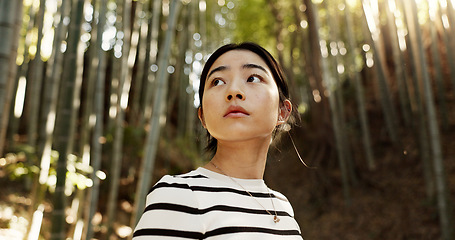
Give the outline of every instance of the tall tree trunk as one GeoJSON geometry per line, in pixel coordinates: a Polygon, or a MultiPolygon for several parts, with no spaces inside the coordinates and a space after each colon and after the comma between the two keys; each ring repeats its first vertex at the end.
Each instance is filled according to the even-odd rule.
{"type": "MultiPolygon", "coordinates": [[[[185,140],[189,143],[190,148],[194,149],[197,147],[194,145],[195,133],[195,128],[196,112],[194,109],[194,97],[193,82],[197,80],[197,76],[192,64],[190,62],[188,70],[189,74],[189,79],[186,79],[187,81],[186,85],[189,89],[185,106],[186,117],[183,121],[185,122],[183,126],[185,134],[184,135],[185,140]]],[[[188,6],[188,17],[189,19],[187,29],[188,27],[188,35],[189,39],[188,44],[189,44],[188,51],[189,56],[193,59],[195,58],[196,48],[194,40],[192,37],[196,30],[196,22],[197,6],[196,2],[191,2],[188,6]]],[[[203,133],[203,131],[198,131],[199,135],[203,133]]],[[[203,138],[201,135],[200,139],[205,139],[205,134],[203,138]]],[[[198,159],[201,161],[200,164],[202,163],[202,159],[198,159]]],[[[201,146],[205,144],[201,144],[201,146]]]]}
{"type": "MultiPolygon", "coordinates": [[[[80,81],[82,75],[77,73],[78,50],[80,38],[81,26],[84,0],[79,0],[74,2],[75,4],[72,9],[72,15],[74,18],[69,26],[67,50],[65,54],[64,69],[59,97],[59,104],[57,113],[56,124],[55,148],[59,155],[56,168],[57,176],[57,182],[53,200],[54,209],[52,216],[52,232],[51,239],[62,239],[66,236],[65,227],[65,212],[66,202],[65,191],[67,168],[67,158],[71,151],[71,143],[73,137],[71,133],[75,123],[74,99],[79,93],[76,85],[76,81],[80,81]]],[[[64,0],[62,4],[66,4],[64,0]]]]}
{"type": "Polygon", "coordinates": [[[35,57],[30,64],[30,72],[29,79],[31,91],[29,113],[29,119],[27,127],[27,134],[28,144],[33,147],[35,147],[37,142],[38,134],[38,127],[39,113],[41,98],[41,93],[43,77],[43,62],[41,58],[41,45],[43,34],[43,27],[45,8],[45,0],[40,0],[39,11],[38,10],[37,21],[38,34],[37,45],[37,51],[35,57]]]}
{"type": "Polygon", "coordinates": [[[310,84],[313,90],[313,92],[317,91],[318,92],[313,94],[313,103],[315,102],[321,106],[313,109],[315,110],[313,122],[316,123],[321,123],[321,118],[325,120],[328,112],[326,108],[328,106],[326,96],[324,95],[325,89],[323,85],[323,79],[321,75],[322,72],[321,67],[321,63],[320,40],[318,30],[320,26],[318,18],[318,14],[314,4],[311,0],[303,0],[303,1],[307,8],[306,12],[308,24],[308,40],[310,43],[310,48],[311,52],[309,54],[311,57],[312,61],[309,62],[312,70],[310,80],[310,84]]]}
{"type": "Polygon", "coordinates": [[[67,49],[65,53],[65,57],[62,78],[64,80],[68,79],[72,82],[73,94],[71,120],[69,128],[67,130],[69,140],[68,147],[69,153],[73,153],[76,127],[76,121],[80,108],[80,101],[81,103],[80,95],[83,73],[83,63],[84,47],[82,41],[80,41],[81,31],[81,26],[83,22],[84,2],[86,0],[72,0],[71,16],[71,20],[68,28],[68,32],[67,49]]]}
{"type": "MultiPolygon", "coordinates": [[[[93,10],[91,26],[91,33],[90,44],[87,51],[87,57],[88,67],[85,69],[87,78],[85,92],[86,92],[85,97],[82,101],[84,104],[82,108],[81,124],[80,128],[79,153],[83,159],[83,164],[87,166],[89,165],[88,161],[90,149],[89,138],[91,131],[93,127],[90,123],[90,117],[93,112],[94,92],[96,80],[97,70],[99,62],[97,53],[98,47],[101,43],[102,39],[98,39],[98,27],[96,19],[97,14],[99,6],[99,1],[94,0],[92,4],[93,10]]],[[[90,4],[91,0],[87,0],[86,4],[90,4]]]]}
{"type": "MultiPolygon", "coordinates": [[[[38,30],[37,51],[34,58],[30,63],[29,74],[30,90],[28,122],[27,127],[27,140],[29,145],[35,149],[35,153],[39,156],[37,149],[39,114],[41,106],[41,92],[42,88],[44,64],[41,58],[41,44],[43,36],[43,31],[45,7],[45,0],[40,0],[38,13],[37,14],[37,26],[38,30]]],[[[45,186],[39,183],[39,175],[34,177],[32,190],[30,194],[32,203],[29,209],[29,218],[31,221],[34,216],[33,212],[38,212],[37,216],[42,216],[43,209],[42,200],[44,198],[45,186]]],[[[39,226],[31,226],[38,223],[30,221],[31,222],[27,229],[27,236],[28,236],[32,227],[37,228],[39,226]]],[[[39,225],[41,225],[41,221],[39,221],[39,225]]]]}
{"type": "Polygon", "coordinates": [[[445,175],[442,149],[440,141],[440,136],[435,106],[433,97],[432,88],[428,71],[428,67],[422,40],[421,30],[417,16],[416,2],[407,0],[406,5],[411,7],[405,8],[406,16],[408,18],[409,30],[411,37],[415,43],[415,49],[417,53],[418,66],[421,72],[420,76],[421,76],[420,80],[422,84],[425,101],[425,107],[428,119],[428,128],[430,133],[429,138],[433,162],[434,172],[437,194],[437,200],[439,213],[439,217],[442,235],[442,240],[448,240],[453,239],[451,220],[451,213],[449,205],[449,198],[445,175]]]}
{"type": "Polygon", "coordinates": [[[450,28],[450,32],[446,33],[449,35],[448,38],[449,42],[448,47],[448,53],[450,62],[451,78],[453,88],[455,89],[455,58],[454,54],[455,50],[455,29],[454,31],[455,25],[455,9],[452,1],[447,1],[447,5],[446,12],[447,16],[448,16],[450,28]]]}
{"type": "MultiPolygon", "coordinates": [[[[135,22],[134,18],[135,14],[132,14],[132,4],[131,0],[124,0],[122,20],[123,20],[124,44],[122,48],[122,62],[120,70],[120,76],[117,105],[116,103],[117,113],[115,127],[115,131],[112,155],[112,160],[110,186],[107,214],[107,225],[108,229],[106,237],[109,238],[113,230],[113,223],[116,217],[115,211],[117,207],[117,201],[123,153],[125,111],[128,104],[129,92],[132,80],[132,71],[135,57],[137,56],[137,47],[139,39],[139,28],[138,24],[133,24],[134,28],[131,32],[131,18],[135,22]]],[[[142,3],[137,2],[136,11],[142,11],[142,3]]]]}
{"type": "Polygon", "coordinates": [[[276,45],[275,45],[277,53],[277,56],[278,60],[283,68],[284,68],[284,72],[287,73],[287,69],[283,54],[284,46],[282,33],[283,31],[283,17],[279,10],[279,7],[276,5],[279,4],[276,0],[267,0],[268,5],[271,10],[272,14],[275,18],[274,30],[276,45]]]}
{"type": "Polygon", "coordinates": [[[406,73],[404,69],[404,63],[402,53],[400,49],[399,42],[398,31],[397,27],[396,22],[395,12],[391,11],[396,9],[396,4],[391,1],[386,2],[388,3],[383,3],[384,8],[386,12],[390,36],[390,39],[389,39],[392,49],[394,64],[395,80],[397,84],[398,91],[401,109],[401,115],[404,121],[405,125],[409,127],[411,123],[411,109],[409,95],[409,90],[406,83],[407,77],[406,73]],[[394,4],[394,6],[391,5],[394,4]]]}
{"type": "MultiPolygon", "coordinates": [[[[331,96],[335,98],[337,113],[340,115],[336,118],[339,120],[340,134],[342,141],[340,142],[343,153],[347,170],[346,174],[348,179],[350,179],[352,184],[355,185],[359,182],[358,181],[355,171],[352,155],[350,148],[350,143],[349,138],[347,132],[347,127],[346,123],[345,114],[343,94],[342,73],[337,69],[340,65],[344,66],[342,60],[338,43],[338,39],[340,39],[340,34],[338,29],[340,29],[338,11],[338,7],[334,9],[332,7],[332,13],[327,14],[327,19],[329,27],[329,32],[330,52],[332,56],[332,64],[331,68],[333,73],[334,78],[333,88],[334,86],[334,95],[331,96]]],[[[329,12],[330,6],[325,5],[329,12]]],[[[323,4],[327,4],[325,1],[323,4]]]]}
{"type": "Polygon", "coordinates": [[[23,5],[22,1],[0,0],[0,36],[2,36],[2,44],[0,44],[0,72],[3,74],[0,74],[0,156],[2,156],[4,151],[6,134],[9,117],[9,113],[13,91],[11,90],[15,85],[16,73],[17,69],[16,64],[16,60],[19,32],[22,20],[22,11],[23,5]]]}
{"type": "MultiPolygon", "coordinates": [[[[329,50],[325,44],[321,44],[320,48],[322,60],[323,77],[328,94],[329,105],[331,110],[332,124],[335,140],[338,160],[341,172],[343,191],[346,205],[350,205],[351,201],[350,195],[349,170],[350,166],[347,152],[348,150],[345,137],[344,128],[345,126],[343,116],[343,110],[340,103],[342,100],[339,94],[338,94],[341,89],[339,89],[340,85],[338,75],[336,71],[338,63],[336,57],[337,56],[330,56],[329,50]],[[333,59],[332,64],[330,64],[330,59],[333,59]]],[[[335,30],[336,26],[333,25],[334,19],[331,18],[331,14],[329,8],[327,7],[328,14],[327,15],[328,19],[327,20],[330,29],[329,32],[330,38],[336,38],[337,34],[335,30]]],[[[336,42],[336,39],[329,39],[329,43],[336,42]]]]}
{"type": "MultiPolygon", "coordinates": [[[[412,75],[411,77],[412,83],[408,84],[412,87],[411,96],[410,94],[411,103],[413,103],[413,115],[417,120],[417,122],[411,122],[414,130],[415,128],[414,135],[416,136],[417,142],[419,146],[419,154],[421,158],[422,162],[422,166],[424,174],[426,192],[428,200],[431,200],[434,196],[435,187],[434,185],[433,168],[431,164],[430,153],[430,148],[427,143],[428,135],[428,131],[425,118],[423,102],[421,96],[418,80],[419,76],[417,62],[414,55],[414,44],[408,36],[406,39],[406,43],[409,61],[408,65],[410,66],[412,75]]],[[[404,0],[397,0],[398,5],[402,12],[406,14],[405,9],[404,0]]],[[[405,24],[409,29],[409,24],[406,17],[403,18],[405,24]]]]}
{"type": "Polygon", "coordinates": [[[441,1],[438,5],[439,10],[438,12],[440,17],[438,19],[438,24],[442,30],[443,39],[449,64],[449,69],[450,77],[452,84],[452,86],[455,90],[455,57],[453,53],[455,52],[455,33],[454,28],[455,20],[453,15],[455,11],[451,2],[452,1],[447,1],[447,5],[444,12],[441,7],[441,1]],[[449,26],[447,26],[442,22],[444,14],[448,17],[449,21],[449,26]]]}
{"type": "Polygon", "coordinates": [[[136,64],[136,74],[133,80],[129,103],[128,119],[128,123],[134,126],[136,121],[135,121],[141,113],[140,112],[140,102],[143,87],[148,75],[149,63],[149,45],[150,47],[148,36],[151,36],[149,29],[149,26],[151,22],[150,12],[151,0],[143,0],[141,1],[137,1],[137,6],[142,10],[140,11],[136,10],[136,18],[135,25],[139,28],[138,30],[140,34],[139,38],[137,56],[135,66],[136,64]]]}
{"type": "MultiPolygon", "coordinates": [[[[308,70],[309,81],[311,88],[312,97],[309,105],[312,111],[311,118],[311,122],[313,129],[317,129],[315,133],[317,140],[325,141],[327,134],[331,134],[327,130],[330,123],[330,108],[328,100],[325,94],[326,88],[324,85],[324,80],[322,74],[323,70],[321,65],[322,59],[320,48],[319,25],[318,13],[313,2],[310,0],[302,0],[306,7],[306,11],[308,26],[308,39],[310,47],[306,58],[309,66],[306,70],[308,70]]],[[[319,154],[320,149],[324,149],[324,142],[320,146],[316,146],[310,155],[314,156],[319,154]]]]}
{"type": "MultiPolygon", "coordinates": [[[[63,55],[61,51],[61,46],[64,36],[66,33],[66,28],[63,23],[63,21],[60,21],[55,31],[51,59],[48,60],[46,76],[44,84],[44,95],[42,113],[41,127],[39,126],[41,138],[37,144],[37,154],[40,161],[40,176],[39,180],[40,184],[45,184],[48,178],[50,165],[54,130],[55,126],[59,87],[61,78],[62,64],[62,59],[63,55]]],[[[70,7],[70,0],[63,0],[59,10],[61,19],[65,18],[70,7]]]]}
{"type": "Polygon", "coordinates": [[[150,125],[150,129],[147,135],[145,147],[146,149],[139,177],[135,199],[136,203],[132,218],[132,225],[135,226],[139,219],[144,208],[145,202],[145,198],[149,189],[151,176],[153,175],[154,164],[158,147],[160,131],[160,118],[163,114],[165,107],[165,102],[167,91],[167,82],[169,76],[166,70],[168,65],[170,52],[175,32],[175,27],[181,2],[178,0],[172,0],[170,3],[170,10],[167,25],[168,26],[158,61],[157,86],[154,96],[153,107],[153,112],[150,125]]]}
{"type": "Polygon", "coordinates": [[[433,78],[435,78],[438,101],[439,113],[442,124],[442,128],[446,130],[448,129],[448,117],[445,88],[442,73],[441,59],[440,52],[439,48],[440,44],[436,26],[437,26],[436,15],[438,11],[439,5],[437,2],[436,4],[432,4],[434,8],[430,7],[429,16],[430,14],[430,21],[427,25],[430,32],[431,42],[430,46],[431,50],[431,56],[434,75],[433,78]]]}
{"type": "Polygon", "coordinates": [[[371,17],[372,13],[371,9],[368,3],[364,0],[363,7],[362,20],[366,39],[368,43],[371,47],[373,51],[374,63],[377,75],[377,83],[379,88],[380,100],[381,105],[383,110],[384,118],[387,130],[389,134],[391,140],[394,144],[398,144],[399,142],[397,130],[397,124],[396,111],[392,101],[390,91],[386,79],[387,76],[386,69],[384,65],[383,57],[381,57],[382,52],[378,48],[376,43],[379,37],[378,30],[372,30],[367,26],[373,26],[377,28],[376,24],[371,17]]]}
{"type": "Polygon", "coordinates": [[[370,170],[374,169],[376,164],[375,163],[373,155],[373,150],[371,144],[371,139],[369,127],[368,117],[366,111],[365,103],[364,88],[361,81],[360,73],[356,70],[355,59],[358,54],[358,50],[356,47],[353,31],[353,23],[352,16],[350,10],[349,5],[346,0],[343,1],[346,7],[345,10],[346,31],[348,42],[348,46],[351,51],[348,56],[351,64],[348,68],[348,73],[353,79],[356,91],[356,100],[357,102],[360,121],[363,146],[367,163],[370,170]]]}
{"type": "MultiPolygon", "coordinates": [[[[158,53],[158,40],[160,29],[160,25],[161,7],[162,1],[157,0],[153,0],[153,4],[152,23],[151,29],[148,31],[151,31],[150,52],[149,60],[150,65],[157,64],[156,61],[158,53]]],[[[155,72],[151,70],[151,67],[149,67],[148,74],[148,80],[144,87],[145,91],[145,95],[143,99],[144,101],[142,104],[143,108],[139,117],[138,125],[143,126],[145,122],[149,121],[150,117],[152,113],[152,94],[155,84],[155,72]]]]}
{"type": "Polygon", "coordinates": [[[187,111],[186,105],[189,100],[188,97],[187,88],[191,87],[193,86],[189,86],[188,76],[185,72],[185,69],[189,69],[189,67],[185,60],[186,58],[186,54],[189,53],[189,40],[190,36],[188,23],[190,23],[191,9],[189,4],[182,9],[182,13],[181,24],[183,28],[179,35],[178,40],[179,40],[178,47],[180,54],[178,58],[178,62],[176,68],[176,78],[179,83],[178,86],[178,102],[177,108],[178,112],[177,129],[177,138],[180,139],[184,138],[185,134],[185,129],[187,118],[187,111]]]}
{"type": "MultiPolygon", "coordinates": [[[[81,101],[83,104],[81,111],[79,133],[79,140],[77,150],[78,155],[82,157],[82,165],[84,169],[90,169],[90,149],[89,136],[93,127],[89,122],[90,117],[93,111],[94,93],[98,63],[98,56],[96,55],[97,47],[99,44],[97,38],[97,21],[96,21],[98,2],[89,0],[85,0],[85,6],[92,6],[93,11],[92,16],[90,37],[90,44],[88,48],[86,57],[87,61],[86,68],[84,69],[86,77],[84,88],[85,92],[81,101]]],[[[72,201],[76,201],[80,204],[76,214],[77,221],[72,224],[69,232],[76,236],[82,236],[83,227],[83,214],[86,209],[82,207],[86,198],[87,189],[78,189],[76,190],[75,199],[72,201]]]]}
{"type": "MultiPolygon", "coordinates": [[[[22,58],[22,62],[18,68],[18,71],[13,89],[13,93],[14,95],[11,100],[11,106],[9,114],[7,137],[7,142],[9,142],[9,147],[14,148],[16,136],[18,136],[18,131],[21,119],[27,120],[27,110],[30,106],[26,102],[31,94],[30,87],[30,82],[28,77],[30,64],[32,58],[30,55],[30,47],[32,43],[32,40],[29,33],[33,30],[35,22],[35,17],[34,2],[23,12],[28,11],[29,18],[24,19],[21,25],[20,36],[18,44],[23,46],[23,51],[22,56],[17,58],[22,58]]],[[[30,184],[29,179],[26,179],[26,188],[28,188],[30,184]]],[[[30,159],[25,160],[30,164],[30,159]]]]}
{"type": "Polygon", "coordinates": [[[94,111],[96,119],[91,142],[91,150],[90,154],[91,158],[91,165],[93,170],[91,174],[91,178],[93,182],[93,186],[89,189],[88,200],[89,205],[86,209],[86,224],[85,222],[86,230],[85,239],[92,239],[94,233],[92,224],[92,220],[97,208],[99,193],[100,178],[96,175],[99,170],[101,165],[102,147],[101,138],[103,134],[103,121],[105,81],[106,71],[106,55],[102,47],[102,41],[103,31],[106,24],[107,0],[100,0],[99,5],[99,15],[97,37],[97,52],[98,64],[96,74],[96,79],[94,103],[94,111]]]}

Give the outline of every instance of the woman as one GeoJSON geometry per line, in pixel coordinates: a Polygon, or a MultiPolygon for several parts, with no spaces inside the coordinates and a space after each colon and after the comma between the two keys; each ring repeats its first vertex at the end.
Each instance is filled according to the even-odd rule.
{"type": "Polygon", "coordinates": [[[293,209],[285,196],[268,188],[264,182],[263,178],[269,146],[278,132],[289,129],[289,119],[293,113],[287,85],[281,69],[270,53],[255,43],[226,44],[211,55],[203,69],[199,90],[200,106],[198,110],[199,119],[208,132],[209,141],[206,149],[214,154],[211,161],[204,166],[186,174],[175,176],[164,176],[151,190],[147,197],[146,208],[134,232],[134,240],[149,239],[256,239],[260,240],[295,239],[302,239],[299,227],[293,216],[293,209]]]}

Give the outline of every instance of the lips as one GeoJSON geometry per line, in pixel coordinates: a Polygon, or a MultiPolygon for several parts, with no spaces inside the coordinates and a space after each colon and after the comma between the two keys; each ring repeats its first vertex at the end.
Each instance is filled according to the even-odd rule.
{"type": "Polygon", "coordinates": [[[250,115],[245,109],[239,106],[230,106],[226,112],[224,116],[224,117],[228,117],[237,118],[248,116],[250,115]]]}

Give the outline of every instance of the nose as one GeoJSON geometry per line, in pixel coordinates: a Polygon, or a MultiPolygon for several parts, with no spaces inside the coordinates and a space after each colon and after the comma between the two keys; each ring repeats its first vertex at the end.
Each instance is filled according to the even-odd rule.
{"type": "Polygon", "coordinates": [[[242,90],[242,89],[237,82],[231,82],[229,88],[227,89],[226,96],[226,101],[228,101],[228,102],[236,99],[241,100],[245,100],[245,95],[242,90]]]}
{"type": "Polygon", "coordinates": [[[241,79],[236,78],[228,83],[228,88],[226,94],[226,101],[232,101],[237,99],[238,100],[245,100],[246,96],[243,91],[243,87],[241,79]]]}
{"type": "MultiPolygon", "coordinates": [[[[244,98],[243,94],[242,93],[239,93],[235,94],[235,97],[240,100],[243,100],[244,98]]],[[[234,94],[228,94],[227,96],[227,100],[230,101],[234,98],[233,95],[234,94]]]]}

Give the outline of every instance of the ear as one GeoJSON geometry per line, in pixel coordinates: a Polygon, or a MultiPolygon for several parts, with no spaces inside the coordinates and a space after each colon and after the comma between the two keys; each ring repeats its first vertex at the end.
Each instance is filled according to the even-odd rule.
{"type": "Polygon", "coordinates": [[[279,114],[277,124],[277,126],[287,122],[291,114],[292,110],[292,105],[290,101],[289,100],[285,100],[281,105],[279,110],[279,114]]]}
{"type": "Polygon", "coordinates": [[[199,107],[198,110],[198,117],[201,122],[201,123],[205,129],[206,127],[206,126],[203,114],[202,107],[199,107]]]}

